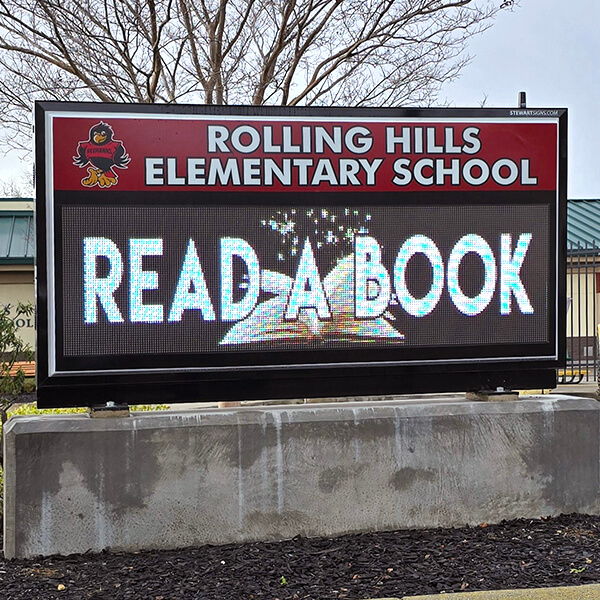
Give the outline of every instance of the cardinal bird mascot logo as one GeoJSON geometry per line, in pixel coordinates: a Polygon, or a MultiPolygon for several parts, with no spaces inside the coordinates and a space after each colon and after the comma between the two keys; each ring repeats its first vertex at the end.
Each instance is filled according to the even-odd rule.
{"type": "Polygon", "coordinates": [[[101,121],[90,129],[88,141],[79,141],[77,149],[77,156],[73,156],[74,164],[82,168],[87,167],[88,176],[81,180],[82,185],[86,187],[98,186],[102,188],[108,188],[117,184],[119,176],[113,171],[114,167],[126,169],[130,159],[121,141],[113,139],[114,133],[112,127],[101,121]]]}

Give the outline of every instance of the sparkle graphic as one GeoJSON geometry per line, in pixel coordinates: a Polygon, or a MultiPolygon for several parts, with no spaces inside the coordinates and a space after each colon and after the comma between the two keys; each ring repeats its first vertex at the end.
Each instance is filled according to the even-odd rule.
{"type": "Polygon", "coordinates": [[[260,286],[261,292],[272,297],[259,303],[247,317],[233,325],[221,341],[222,345],[246,344],[260,342],[296,340],[300,344],[312,343],[380,340],[384,339],[397,343],[404,342],[404,336],[390,323],[396,319],[388,310],[376,318],[362,319],[355,318],[354,247],[355,235],[368,235],[372,215],[368,211],[344,207],[278,209],[259,221],[269,236],[269,246],[273,248],[274,256],[282,270],[289,270],[298,264],[308,232],[311,246],[318,255],[318,267],[321,273],[327,273],[322,282],[329,309],[330,318],[319,319],[316,308],[300,308],[295,319],[286,319],[286,311],[294,283],[294,278],[278,269],[262,269],[260,276],[260,286]]]}

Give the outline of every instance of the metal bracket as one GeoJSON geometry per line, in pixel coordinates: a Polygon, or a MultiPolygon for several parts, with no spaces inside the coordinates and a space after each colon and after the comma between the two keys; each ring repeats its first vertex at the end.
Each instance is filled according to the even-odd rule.
{"type": "Polygon", "coordinates": [[[482,390],[474,392],[467,392],[465,395],[466,401],[500,402],[515,401],[519,399],[519,395],[517,391],[499,389],[495,390],[482,390]]]}
{"type": "Polygon", "coordinates": [[[114,402],[110,401],[103,405],[89,407],[89,414],[91,418],[122,418],[130,416],[129,406],[126,404],[117,404],[114,402]]]}

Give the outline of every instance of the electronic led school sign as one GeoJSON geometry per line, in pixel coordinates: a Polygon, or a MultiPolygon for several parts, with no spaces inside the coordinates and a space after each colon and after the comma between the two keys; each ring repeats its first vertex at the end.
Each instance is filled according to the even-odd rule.
{"type": "Polygon", "coordinates": [[[563,358],[566,141],[566,110],[445,110],[169,107],[42,102],[36,105],[38,340],[38,393],[40,406],[94,404],[111,400],[120,403],[332,396],[548,385],[563,358]]]}

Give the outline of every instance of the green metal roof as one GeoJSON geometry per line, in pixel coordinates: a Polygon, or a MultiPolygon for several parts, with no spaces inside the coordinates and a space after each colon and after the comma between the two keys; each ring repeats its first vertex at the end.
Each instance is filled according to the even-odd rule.
{"type": "Polygon", "coordinates": [[[567,244],[568,254],[596,254],[600,253],[600,199],[589,199],[585,200],[569,200],[567,204],[567,244]]]}
{"type": "MultiPolygon", "coordinates": [[[[35,245],[35,236],[33,212],[28,210],[18,211],[3,211],[0,202],[0,264],[33,264],[35,245]]],[[[568,254],[600,254],[600,199],[590,199],[580,200],[568,200],[567,209],[567,244],[568,254]]]]}
{"type": "Polygon", "coordinates": [[[34,220],[32,211],[0,211],[0,264],[33,264],[35,245],[34,220]]]}

